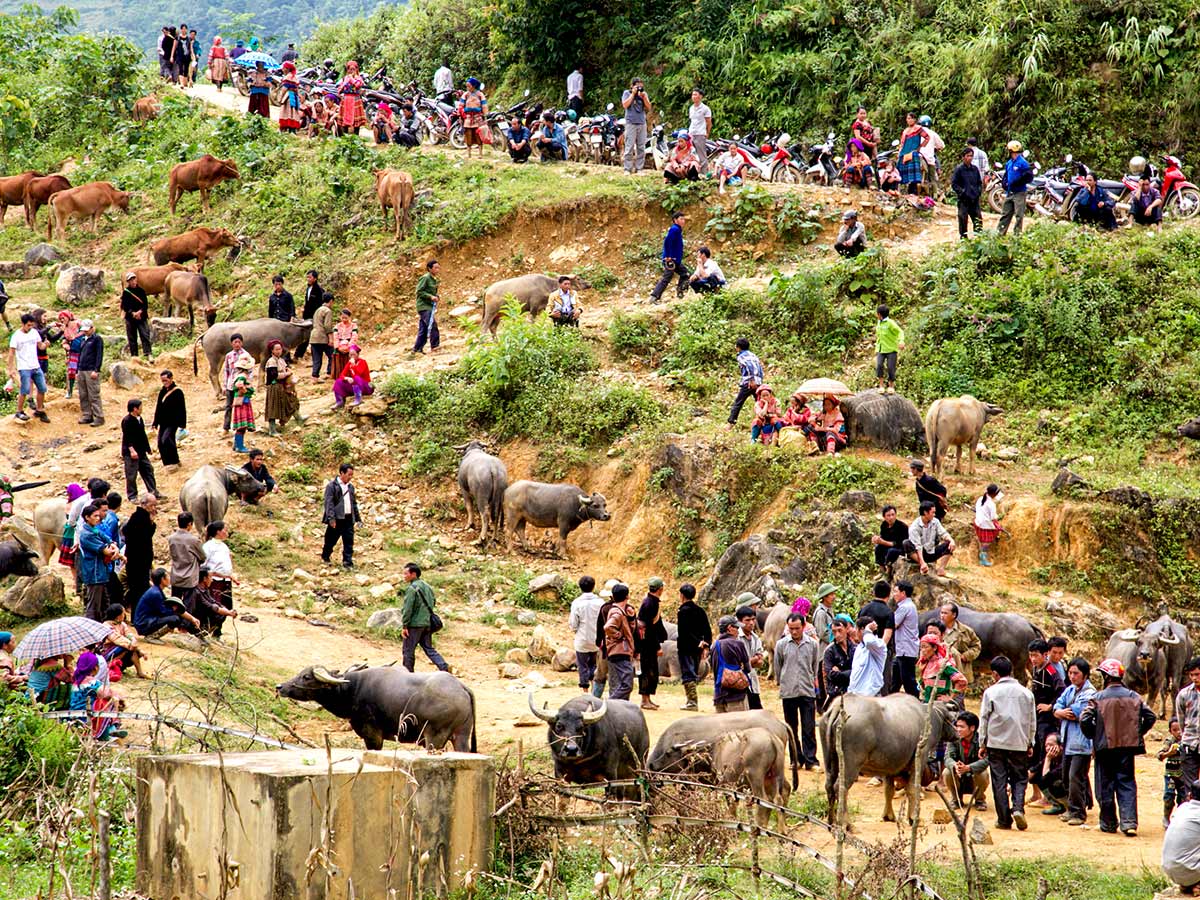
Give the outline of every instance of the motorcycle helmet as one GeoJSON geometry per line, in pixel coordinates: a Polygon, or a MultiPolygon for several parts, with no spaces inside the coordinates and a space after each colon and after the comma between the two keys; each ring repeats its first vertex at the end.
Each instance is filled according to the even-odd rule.
{"type": "Polygon", "coordinates": [[[763,155],[767,155],[773,152],[773,149],[770,143],[764,143],[759,147],[760,151],[763,155]]]}
{"type": "Polygon", "coordinates": [[[327,58],[323,61],[323,65],[327,68],[335,67],[335,61],[331,58],[327,58]]]}
{"type": "Polygon", "coordinates": [[[1167,155],[1162,157],[1164,163],[1179,168],[1183,167],[1181,161],[1176,157],[1172,155],[1167,155]]]}
{"type": "Polygon", "coordinates": [[[924,127],[931,127],[933,123],[931,117],[924,115],[918,118],[918,124],[924,127]]]}
{"type": "Polygon", "coordinates": [[[675,141],[688,139],[689,135],[688,131],[685,129],[677,129],[671,133],[671,139],[675,141]]]}
{"type": "Polygon", "coordinates": [[[1145,169],[1147,160],[1140,155],[1132,157],[1129,161],[1129,173],[1140,175],[1145,169]]]}
{"type": "Polygon", "coordinates": [[[569,109],[567,112],[567,117],[572,123],[577,122],[578,118],[577,112],[573,109],[569,109]]]}
{"type": "Polygon", "coordinates": [[[1015,152],[1019,153],[1023,151],[1023,146],[1020,141],[1012,140],[1005,146],[1009,152],[1015,152]]]}

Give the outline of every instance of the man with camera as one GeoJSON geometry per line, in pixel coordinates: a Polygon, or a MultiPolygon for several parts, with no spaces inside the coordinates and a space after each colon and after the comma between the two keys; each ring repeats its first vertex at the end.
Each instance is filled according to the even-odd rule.
{"type": "Polygon", "coordinates": [[[647,139],[647,118],[652,109],[652,104],[646,92],[641,78],[636,77],[632,79],[630,88],[622,93],[622,105],[625,110],[624,155],[624,171],[633,174],[643,169],[647,139]]]}

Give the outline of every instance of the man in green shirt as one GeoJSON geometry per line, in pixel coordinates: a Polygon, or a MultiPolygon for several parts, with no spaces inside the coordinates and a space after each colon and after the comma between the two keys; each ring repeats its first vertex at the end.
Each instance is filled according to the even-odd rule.
{"type": "Polygon", "coordinates": [[[430,260],[426,265],[427,272],[419,280],[416,286],[416,304],[419,320],[417,337],[412,352],[416,354],[423,353],[425,344],[428,338],[431,352],[436,352],[440,344],[440,335],[436,320],[436,307],[439,300],[439,284],[437,279],[440,269],[439,263],[435,260],[430,260]]]}
{"type": "Polygon", "coordinates": [[[411,672],[415,669],[415,650],[419,646],[431,662],[441,671],[449,671],[449,666],[432,644],[432,623],[435,601],[433,590],[421,577],[422,572],[419,564],[408,562],[404,570],[404,577],[407,583],[402,610],[403,640],[402,665],[411,672]]]}
{"type": "Polygon", "coordinates": [[[898,351],[904,348],[905,335],[899,325],[889,318],[890,311],[887,305],[881,305],[877,307],[876,342],[876,375],[881,394],[895,393],[895,385],[898,351]],[[885,365],[887,377],[885,381],[885,365]]]}

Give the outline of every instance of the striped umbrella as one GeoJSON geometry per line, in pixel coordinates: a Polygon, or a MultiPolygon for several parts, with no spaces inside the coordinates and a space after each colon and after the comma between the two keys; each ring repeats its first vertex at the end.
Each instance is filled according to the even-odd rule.
{"type": "Polygon", "coordinates": [[[75,652],[105,639],[112,632],[109,626],[85,617],[71,616],[52,620],[42,623],[29,632],[18,645],[13,655],[17,659],[23,661],[37,661],[75,652]]]}
{"type": "Polygon", "coordinates": [[[244,54],[236,59],[232,60],[233,64],[250,68],[254,68],[257,62],[262,62],[267,70],[272,70],[281,68],[281,64],[277,61],[269,54],[259,51],[251,51],[244,54]]]}

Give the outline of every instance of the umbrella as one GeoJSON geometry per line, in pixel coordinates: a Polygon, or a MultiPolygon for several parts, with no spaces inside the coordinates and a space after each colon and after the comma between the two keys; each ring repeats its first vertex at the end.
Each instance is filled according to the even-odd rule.
{"type": "Polygon", "coordinates": [[[36,661],[75,652],[105,639],[112,632],[109,626],[85,617],[73,616],[44,622],[27,634],[17,647],[13,655],[16,659],[36,661]]]}
{"type": "Polygon", "coordinates": [[[265,69],[277,69],[281,68],[281,64],[274,59],[271,55],[260,51],[252,51],[244,54],[236,59],[232,60],[233,64],[252,68],[259,62],[263,62],[265,69]]]}
{"type": "Polygon", "coordinates": [[[841,382],[830,378],[814,378],[806,381],[794,391],[808,396],[815,395],[850,396],[854,392],[841,382]]]}

